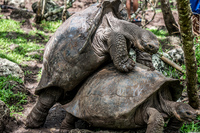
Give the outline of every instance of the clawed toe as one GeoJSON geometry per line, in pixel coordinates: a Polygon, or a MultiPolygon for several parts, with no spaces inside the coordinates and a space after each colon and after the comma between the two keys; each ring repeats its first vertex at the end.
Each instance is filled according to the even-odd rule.
{"type": "Polygon", "coordinates": [[[128,72],[134,69],[135,65],[135,62],[131,59],[130,58],[123,64],[122,71],[124,72],[128,72]]]}

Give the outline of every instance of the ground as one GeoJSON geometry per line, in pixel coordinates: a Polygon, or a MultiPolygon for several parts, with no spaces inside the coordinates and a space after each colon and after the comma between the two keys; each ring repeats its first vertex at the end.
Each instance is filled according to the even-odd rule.
{"type": "MultiPolygon", "coordinates": [[[[24,109],[22,113],[24,115],[18,115],[20,114],[13,115],[17,118],[16,119],[12,118],[13,119],[7,126],[6,132],[23,133],[39,133],[37,132],[44,133],[51,132],[55,133],[58,132],[61,122],[64,118],[65,114],[65,110],[62,108],[60,104],[57,104],[53,107],[51,109],[47,118],[47,120],[43,127],[36,129],[26,129],[24,124],[26,119],[26,117],[32,108],[35,103],[37,96],[33,96],[34,94],[34,89],[37,85],[38,82],[37,77],[38,72],[41,70],[42,64],[42,60],[35,60],[31,61],[25,62],[22,63],[27,65],[26,67],[22,66],[21,66],[24,72],[28,70],[32,72],[25,75],[25,85],[26,89],[30,92],[29,96],[32,98],[29,98],[28,104],[24,105],[24,109]]],[[[71,13],[75,13],[74,12],[80,11],[86,8],[91,4],[96,2],[96,0],[77,0],[73,5],[73,7],[67,10],[71,13]]],[[[151,23],[146,26],[147,28],[160,27],[161,29],[165,26],[164,23],[163,17],[161,12],[158,12],[155,17],[155,18],[151,23]]],[[[33,18],[31,18],[27,17],[21,28],[28,34],[32,29],[37,28],[42,28],[38,26],[34,27],[30,24],[33,23],[33,18]]],[[[22,18],[23,15],[15,16],[16,15],[15,13],[13,17],[11,14],[11,10],[6,11],[8,12],[3,12],[0,14],[4,14],[6,18],[10,18],[14,19],[18,21],[22,21],[25,17],[22,18]]],[[[27,0],[25,6],[27,9],[31,11],[31,6],[33,2],[38,1],[36,0],[27,0]]],[[[151,19],[153,15],[153,11],[148,11],[145,17],[149,20],[151,19]]],[[[40,43],[45,45],[43,41],[43,37],[38,35],[37,39],[40,43]]],[[[14,33],[10,33],[7,37],[14,37],[18,35],[14,33]]],[[[174,16],[176,20],[178,20],[178,16],[176,11],[173,11],[174,16]]],[[[59,0],[58,4],[63,5],[63,0],[59,0]]],[[[46,33],[46,34],[51,36],[53,34],[51,33],[46,33]]],[[[29,39],[32,39],[35,38],[30,36],[29,39]]],[[[1,5],[3,0],[0,0],[1,5]]],[[[42,56],[42,53],[39,55],[42,56]]],[[[44,51],[44,49],[41,50],[44,51]]]]}

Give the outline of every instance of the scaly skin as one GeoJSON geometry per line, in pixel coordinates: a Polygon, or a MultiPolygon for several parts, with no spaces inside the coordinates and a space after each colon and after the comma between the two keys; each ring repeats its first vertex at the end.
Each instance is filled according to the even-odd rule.
{"type": "Polygon", "coordinates": [[[159,43],[157,37],[151,32],[147,30],[143,29],[132,23],[122,20],[118,19],[112,12],[109,12],[109,13],[105,15],[108,23],[113,31],[117,32],[117,33],[121,34],[132,43],[133,43],[133,45],[141,51],[144,51],[150,54],[156,54],[159,48],[159,43]]]}
{"type": "Polygon", "coordinates": [[[28,116],[27,115],[26,127],[33,128],[39,127],[43,125],[45,121],[48,114],[49,109],[56,103],[62,94],[63,91],[61,89],[57,88],[51,88],[53,89],[49,89],[40,94],[36,104],[33,108],[28,116]]]}
{"type": "Polygon", "coordinates": [[[148,53],[140,51],[139,49],[135,48],[136,54],[136,62],[144,65],[150,68],[150,70],[153,70],[151,71],[155,70],[155,69],[152,62],[152,55],[148,53]]]}
{"type": "Polygon", "coordinates": [[[71,114],[67,112],[66,115],[65,119],[63,120],[60,128],[60,133],[66,133],[70,131],[70,130],[75,128],[75,121],[78,119],[72,115],[71,114]]]}
{"type": "Polygon", "coordinates": [[[116,68],[120,71],[124,72],[128,72],[134,68],[135,64],[135,63],[128,55],[127,47],[126,42],[126,40],[124,36],[118,33],[114,32],[112,32],[110,38],[108,38],[108,46],[110,47],[109,51],[114,64],[116,68]]]}
{"type": "Polygon", "coordinates": [[[163,133],[164,121],[164,120],[160,112],[159,113],[156,109],[149,107],[148,107],[146,111],[147,115],[148,115],[147,128],[146,133],[163,133]]]}

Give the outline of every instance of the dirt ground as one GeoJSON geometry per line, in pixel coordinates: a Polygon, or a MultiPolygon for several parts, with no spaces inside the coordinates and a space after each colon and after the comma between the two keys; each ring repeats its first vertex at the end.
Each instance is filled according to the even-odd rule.
{"type": "MultiPolygon", "coordinates": [[[[59,128],[62,120],[64,119],[65,115],[65,111],[61,106],[60,104],[56,104],[56,105],[52,107],[47,118],[46,122],[43,127],[36,129],[26,129],[24,124],[26,119],[26,117],[32,108],[35,103],[37,96],[33,96],[34,90],[34,89],[37,85],[38,81],[37,80],[37,75],[42,66],[42,61],[38,61],[34,61],[24,62],[24,64],[27,64],[27,67],[22,67],[23,71],[24,71],[28,70],[33,72],[25,76],[25,86],[30,93],[30,96],[32,96],[31,100],[29,100],[28,104],[24,105],[24,108],[23,115],[15,115],[16,119],[12,118],[12,119],[9,124],[8,124],[5,132],[22,133],[48,133],[50,132],[55,133],[59,131],[59,128]]],[[[96,0],[75,0],[77,1],[73,3],[73,7],[67,10],[71,13],[75,12],[80,11],[86,8],[91,4],[96,2],[96,0]]],[[[147,28],[160,27],[165,27],[163,17],[161,12],[160,12],[156,14],[155,18],[151,23],[146,26],[147,28]]],[[[33,23],[33,19],[28,19],[24,25],[22,27],[27,33],[34,28],[30,24],[33,23]]],[[[38,0],[26,0],[25,6],[28,10],[32,11],[31,4],[38,0]]],[[[12,17],[10,16],[11,10],[6,11],[8,12],[1,12],[0,14],[4,14],[6,19],[12,17]]],[[[151,19],[153,15],[153,11],[148,11],[145,17],[149,20],[151,19]]],[[[178,13],[175,11],[173,11],[174,16],[177,22],[178,18],[178,13]]],[[[63,0],[59,0],[61,1],[57,2],[58,4],[63,5],[63,0]]],[[[42,42],[42,38],[38,38],[36,39],[41,40],[41,44],[42,42]]],[[[3,0],[0,0],[1,5],[3,0]]],[[[21,21],[20,19],[17,21],[21,21]]]]}

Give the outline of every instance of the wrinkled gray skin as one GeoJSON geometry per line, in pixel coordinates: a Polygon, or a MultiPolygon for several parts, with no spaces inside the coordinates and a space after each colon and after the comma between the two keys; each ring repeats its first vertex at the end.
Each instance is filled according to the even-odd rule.
{"type": "Polygon", "coordinates": [[[61,132],[65,132],[69,130],[74,128],[75,122],[78,118],[86,121],[92,126],[113,129],[131,129],[138,128],[147,127],[146,133],[163,133],[164,121],[170,119],[167,127],[164,132],[178,132],[184,121],[188,121],[190,122],[196,118],[196,111],[191,107],[187,104],[178,102],[174,102],[181,96],[182,91],[182,87],[179,81],[174,79],[164,77],[162,74],[157,71],[148,71],[137,66],[135,68],[132,72],[128,73],[121,73],[111,64],[94,74],[84,83],[75,97],[72,101],[64,106],[67,112],[68,112],[61,126],[61,132]]]}
{"type": "Polygon", "coordinates": [[[124,72],[128,72],[134,69],[135,62],[129,57],[128,52],[133,45],[141,50],[152,54],[158,52],[158,41],[155,35],[148,31],[138,27],[136,25],[117,18],[120,0],[107,0],[101,5],[94,5],[81,12],[75,14],[68,19],[59,27],[46,46],[43,58],[42,77],[36,89],[35,94],[39,95],[37,102],[30,113],[27,117],[26,126],[32,128],[38,127],[44,124],[49,109],[57,102],[61,102],[65,96],[66,92],[71,91],[98,68],[102,65],[112,60],[117,70],[124,72]],[[100,16],[95,16],[96,14],[100,14],[100,16]]]}

